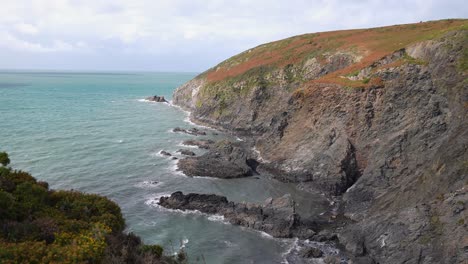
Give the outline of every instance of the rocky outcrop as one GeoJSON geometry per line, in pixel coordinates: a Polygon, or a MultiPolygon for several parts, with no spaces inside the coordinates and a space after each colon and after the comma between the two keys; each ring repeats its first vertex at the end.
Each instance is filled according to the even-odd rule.
{"type": "Polygon", "coordinates": [[[205,136],[206,134],[206,132],[204,131],[202,131],[196,128],[187,129],[179,128],[181,127],[177,127],[172,130],[172,131],[176,133],[183,133],[191,135],[200,136],[198,135],[205,136]]]}
{"type": "Polygon", "coordinates": [[[185,149],[180,149],[176,152],[183,154],[181,155],[190,156],[196,156],[196,154],[192,151],[185,149]]]}
{"type": "Polygon", "coordinates": [[[153,96],[152,96],[145,98],[145,100],[153,102],[167,102],[167,101],[164,96],[159,96],[155,95],[153,96]]]}
{"type": "Polygon", "coordinates": [[[191,139],[183,141],[183,145],[192,146],[196,146],[201,149],[208,149],[212,147],[215,143],[215,141],[211,140],[198,140],[191,139]]]}
{"type": "Polygon", "coordinates": [[[467,259],[466,222],[466,193],[468,146],[466,51],[468,46],[466,20],[432,22],[381,29],[320,34],[289,39],[282,42],[267,44],[233,57],[176,90],[174,102],[191,111],[194,121],[229,130],[252,139],[257,154],[256,159],[263,162],[257,168],[267,170],[280,180],[297,183],[298,187],[307,190],[318,190],[342,200],[340,211],[350,222],[338,234],[339,241],[355,258],[380,263],[459,263],[467,259]],[[310,45],[316,48],[310,54],[288,53],[299,58],[286,65],[280,60],[250,68],[267,50],[270,55],[295,42],[302,52],[310,45]],[[353,43],[367,52],[352,52],[346,49],[322,52],[319,47],[326,44],[333,37],[349,45],[353,43]],[[378,38],[383,37],[377,46],[365,46],[378,38]],[[431,40],[420,32],[434,32],[431,40]],[[375,51],[376,47],[392,47],[392,49],[375,51]]]}
{"type": "Polygon", "coordinates": [[[316,233],[313,229],[317,223],[311,221],[307,222],[303,222],[295,211],[295,204],[289,195],[274,199],[269,199],[262,205],[229,202],[226,197],[212,194],[198,194],[190,193],[185,195],[181,192],[176,192],[167,197],[160,198],[159,205],[169,209],[188,210],[196,210],[204,213],[221,215],[232,224],[243,226],[265,232],[275,237],[283,238],[298,237],[306,239],[311,237],[316,233]]]}
{"type": "Polygon", "coordinates": [[[219,141],[206,153],[197,157],[191,157],[180,160],[178,164],[178,169],[188,176],[201,176],[221,178],[227,179],[230,178],[237,178],[251,176],[255,173],[256,161],[250,157],[249,153],[243,145],[242,143],[234,143],[227,141],[219,141]]]}
{"type": "Polygon", "coordinates": [[[161,155],[169,157],[173,155],[172,154],[164,150],[161,150],[160,153],[161,155]]]}

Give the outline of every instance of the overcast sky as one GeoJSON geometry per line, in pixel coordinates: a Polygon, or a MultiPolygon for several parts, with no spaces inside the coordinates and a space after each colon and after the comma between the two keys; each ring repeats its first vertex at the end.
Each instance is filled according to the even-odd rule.
{"type": "Polygon", "coordinates": [[[185,71],[200,72],[239,52],[263,43],[299,34],[339,29],[362,28],[449,18],[468,18],[468,5],[466,0],[364,0],[360,1],[316,0],[237,0],[224,1],[218,0],[140,0],[36,0],[2,0],[0,4],[0,69],[46,69],[91,70],[172,71],[185,71]]]}

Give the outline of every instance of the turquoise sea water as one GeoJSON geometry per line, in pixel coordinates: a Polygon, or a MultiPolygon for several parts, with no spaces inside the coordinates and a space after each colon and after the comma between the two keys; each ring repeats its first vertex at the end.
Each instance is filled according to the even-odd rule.
{"type": "MultiPolygon", "coordinates": [[[[306,196],[294,190],[293,186],[282,184],[264,177],[227,180],[197,177],[189,178],[176,171],[176,162],[157,154],[163,149],[172,153],[181,148],[181,142],[193,136],[170,132],[173,127],[191,128],[196,125],[187,122],[187,113],[169,104],[144,102],[143,98],[150,95],[163,95],[170,99],[174,89],[196,75],[188,73],[100,73],[54,72],[0,72],[0,151],[8,151],[13,167],[27,171],[40,180],[48,181],[51,187],[57,189],[72,189],[105,195],[119,204],[126,219],[128,231],[141,236],[146,243],[164,244],[168,252],[184,246],[192,263],[279,263],[283,261],[283,254],[293,245],[293,240],[275,239],[261,233],[225,223],[218,217],[172,211],[156,207],[157,197],[177,191],[222,194],[235,201],[261,202],[270,197],[278,197],[291,192],[298,201],[308,206],[307,211],[320,210],[316,206],[307,204],[306,196]]],[[[208,133],[212,139],[227,137],[236,140],[233,136],[220,134],[215,136],[208,133]]],[[[203,153],[197,149],[191,149],[198,153],[203,153]]]]}

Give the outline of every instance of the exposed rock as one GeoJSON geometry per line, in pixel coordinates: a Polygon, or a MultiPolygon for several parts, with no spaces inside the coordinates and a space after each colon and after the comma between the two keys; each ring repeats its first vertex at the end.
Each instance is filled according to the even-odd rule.
{"type": "Polygon", "coordinates": [[[196,128],[187,129],[179,128],[181,127],[177,127],[172,130],[174,132],[179,132],[188,134],[197,136],[200,135],[206,135],[206,132],[204,131],[202,131],[196,128]]]}
{"type": "Polygon", "coordinates": [[[172,156],[172,154],[166,151],[162,150],[161,152],[160,150],[160,154],[164,156],[172,156]]]}
{"type": "MultiPolygon", "coordinates": [[[[363,40],[375,34],[393,32],[395,38],[404,42],[400,35],[404,30],[408,36],[414,36],[436,25],[444,30],[434,32],[434,39],[422,41],[416,39],[401,45],[395,41],[395,51],[374,53],[366,48],[366,52],[349,54],[344,50],[308,57],[301,57],[289,66],[274,62],[256,67],[236,76],[232,75],[232,67],[247,67],[252,61],[247,52],[243,53],[198,77],[177,89],[174,95],[175,103],[192,111],[192,120],[250,137],[258,153],[259,169],[266,169],[283,181],[296,183],[305,190],[319,190],[331,196],[340,196],[343,201],[331,219],[351,218],[344,227],[334,230],[342,244],[358,263],[461,263],[468,258],[467,251],[466,212],[468,166],[468,140],[466,63],[467,31],[466,20],[431,22],[393,28],[349,32],[335,37],[350,45],[349,40],[363,40]],[[361,88],[348,88],[340,79],[369,82],[361,88]],[[375,55],[365,63],[365,56],[371,53],[375,55]],[[410,27],[421,28],[410,32],[410,27]]],[[[261,46],[251,54],[269,49],[273,52],[277,44],[296,43],[291,38],[282,43],[277,42],[261,46]]],[[[321,38],[314,35],[306,45],[319,47],[321,38]]],[[[299,55],[293,52],[287,56],[299,55]]]]}
{"type": "Polygon", "coordinates": [[[323,252],[320,249],[312,247],[308,247],[310,248],[306,248],[301,251],[300,254],[303,258],[319,258],[323,256],[323,252]]]}
{"type": "Polygon", "coordinates": [[[167,102],[167,100],[163,97],[165,96],[161,96],[153,95],[155,96],[151,96],[144,99],[146,100],[154,102],[167,102]]]}
{"type": "Polygon", "coordinates": [[[209,149],[215,142],[212,140],[198,140],[188,139],[190,140],[186,140],[182,143],[185,145],[192,146],[197,146],[198,148],[205,149],[209,149]]]}
{"type": "Polygon", "coordinates": [[[200,156],[191,158],[186,158],[179,161],[178,168],[188,176],[201,176],[223,178],[237,178],[241,177],[252,176],[255,171],[256,161],[250,158],[249,154],[241,143],[234,143],[227,141],[220,141],[213,146],[208,152],[200,156]]]}
{"type": "Polygon", "coordinates": [[[192,151],[185,149],[180,149],[176,152],[183,154],[181,155],[191,156],[195,156],[196,154],[192,151]]]}
{"type": "Polygon", "coordinates": [[[315,222],[302,222],[300,218],[296,213],[294,203],[289,195],[274,199],[269,199],[262,205],[229,202],[226,197],[212,194],[200,194],[190,193],[185,195],[181,192],[176,192],[167,197],[160,198],[159,205],[169,209],[190,210],[197,210],[203,213],[221,215],[232,224],[239,225],[266,232],[274,237],[289,238],[294,236],[306,239],[312,237],[315,233],[313,230],[315,222]]]}

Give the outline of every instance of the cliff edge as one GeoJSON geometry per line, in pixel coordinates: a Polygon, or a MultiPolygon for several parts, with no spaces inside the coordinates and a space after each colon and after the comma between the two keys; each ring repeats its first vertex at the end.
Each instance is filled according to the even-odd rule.
{"type": "Polygon", "coordinates": [[[317,189],[341,200],[341,213],[352,222],[338,232],[339,241],[356,260],[362,258],[379,263],[462,263],[468,259],[467,207],[468,195],[468,77],[468,20],[443,20],[421,23],[375,28],[306,34],[258,46],[235,56],[206,71],[176,90],[172,102],[192,112],[191,118],[195,121],[231,131],[252,139],[261,167],[282,181],[295,182],[302,190],[317,189]]]}

